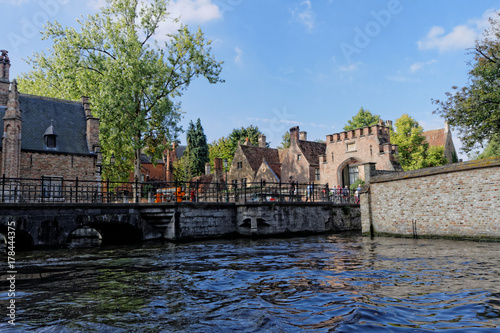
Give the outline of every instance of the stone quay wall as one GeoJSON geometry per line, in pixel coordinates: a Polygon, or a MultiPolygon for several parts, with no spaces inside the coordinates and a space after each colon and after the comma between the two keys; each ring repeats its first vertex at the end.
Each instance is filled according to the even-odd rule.
{"type": "Polygon", "coordinates": [[[375,176],[370,179],[370,184],[365,187],[361,195],[361,206],[362,232],[366,234],[386,234],[413,237],[419,236],[500,240],[500,158],[491,158],[482,160],[451,164],[443,166],[375,176]]]}

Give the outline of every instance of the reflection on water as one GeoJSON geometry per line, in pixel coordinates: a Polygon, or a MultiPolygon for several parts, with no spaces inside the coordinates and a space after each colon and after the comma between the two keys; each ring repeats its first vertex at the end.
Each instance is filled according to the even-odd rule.
{"type": "MultiPolygon", "coordinates": [[[[383,238],[372,239],[355,235],[332,235],[288,239],[224,240],[181,244],[157,243],[125,247],[79,248],[22,253],[17,256],[16,300],[18,320],[16,327],[19,331],[31,330],[43,332],[140,332],[331,332],[422,332],[445,329],[449,332],[493,332],[500,329],[500,244],[439,240],[383,238]]],[[[8,304],[7,287],[2,283],[1,304],[8,304]]],[[[9,330],[5,319],[0,325],[0,330],[9,330]]]]}

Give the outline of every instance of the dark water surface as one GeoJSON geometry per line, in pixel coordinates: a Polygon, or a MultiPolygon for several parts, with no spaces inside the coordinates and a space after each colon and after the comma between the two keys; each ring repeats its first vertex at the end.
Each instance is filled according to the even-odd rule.
{"type": "MultiPolygon", "coordinates": [[[[18,253],[16,257],[16,327],[7,323],[8,286],[5,282],[5,269],[2,273],[1,307],[3,312],[0,331],[71,332],[338,332],[500,332],[500,243],[485,243],[462,241],[362,237],[357,235],[329,235],[289,239],[223,240],[179,244],[157,243],[121,247],[79,248],[18,253]]],[[[5,268],[7,260],[3,253],[1,259],[5,268]]]]}

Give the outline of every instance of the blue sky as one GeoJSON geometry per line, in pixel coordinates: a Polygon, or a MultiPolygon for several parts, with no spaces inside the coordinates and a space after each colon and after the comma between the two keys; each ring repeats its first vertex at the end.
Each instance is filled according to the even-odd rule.
{"type": "MultiPolygon", "coordinates": [[[[488,25],[487,18],[500,8],[499,0],[439,0],[226,0],[170,0],[170,12],[194,29],[200,26],[207,38],[213,40],[212,49],[217,60],[224,61],[222,76],[226,83],[212,85],[202,78],[195,80],[181,99],[184,115],[183,124],[185,129],[190,120],[200,119],[210,142],[228,134],[235,128],[257,125],[274,147],[280,144],[282,135],[292,126],[300,126],[301,131],[307,131],[309,140],[324,139],[326,135],[342,131],[342,127],[363,107],[387,120],[395,120],[405,113],[413,117],[427,130],[445,127],[442,118],[431,113],[435,108],[430,99],[443,99],[445,94],[453,85],[462,86],[467,84],[469,67],[466,62],[472,58],[467,52],[488,25]]],[[[9,50],[11,62],[11,79],[31,69],[22,59],[51,45],[50,41],[41,41],[39,35],[43,22],[56,20],[65,25],[77,26],[74,19],[97,11],[105,2],[101,0],[0,0],[3,21],[0,48],[9,50]]],[[[175,24],[169,23],[161,27],[162,33],[175,29],[175,24]]],[[[455,146],[461,147],[455,133],[455,146]]]]}

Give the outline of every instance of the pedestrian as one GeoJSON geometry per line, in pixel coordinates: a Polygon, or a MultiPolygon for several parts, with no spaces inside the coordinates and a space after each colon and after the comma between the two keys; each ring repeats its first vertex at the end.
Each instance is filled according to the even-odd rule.
{"type": "Polygon", "coordinates": [[[306,202],[310,200],[312,201],[312,196],[313,186],[310,182],[307,187],[307,191],[306,202]]]}
{"type": "Polygon", "coordinates": [[[290,176],[289,179],[289,189],[290,201],[292,201],[295,191],[296,183],[292,176],[290,176]]]}

